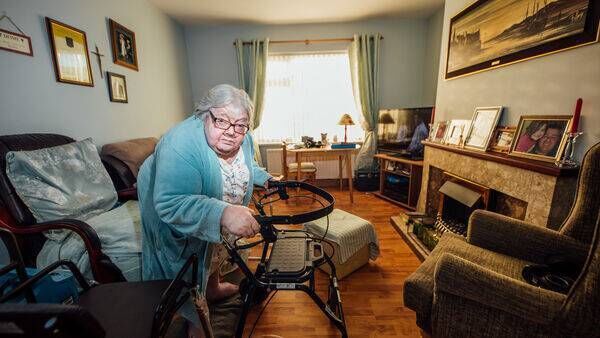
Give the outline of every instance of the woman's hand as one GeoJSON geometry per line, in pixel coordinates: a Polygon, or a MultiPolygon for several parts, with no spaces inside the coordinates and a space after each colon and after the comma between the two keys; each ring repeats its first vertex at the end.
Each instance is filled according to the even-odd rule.
{"type": "Polygon", "coordinates": [[[260,230],[260,227],[253,215],[253,211],[248,207],[237,205],[229,205],[224,210],[221,219],[221,226],[225,227],[227,231],[237,236],[252,237],[260,230]]]}

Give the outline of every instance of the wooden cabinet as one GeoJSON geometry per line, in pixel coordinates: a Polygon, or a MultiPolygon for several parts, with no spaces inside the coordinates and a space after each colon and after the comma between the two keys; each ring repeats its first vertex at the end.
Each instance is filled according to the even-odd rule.
{"type": "Polygon", "coordinates": [[[375,193],[377,196],[390,201],[411,210],[415,210],[418,200],[421,188],[421,184],[423,165],[423,161],[417,161],[405,158],[392,156],[385,154],[378,154],[374,156],[379,160],[380,166],[380,183],[379,192],[375,193]]]}

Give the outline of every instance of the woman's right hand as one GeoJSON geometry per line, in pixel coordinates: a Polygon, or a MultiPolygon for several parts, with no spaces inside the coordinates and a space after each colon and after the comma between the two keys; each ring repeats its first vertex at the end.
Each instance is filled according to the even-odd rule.
{"type": "Polygon", "coordinates": [[[248,207],[237,205],[229,205],[224,210],[221,219],[221,226],[225,227],[227,231],[237,236],[252,237],[260,230],[260,226],[257,222],[253,215],[253,211],[248,207]]]}

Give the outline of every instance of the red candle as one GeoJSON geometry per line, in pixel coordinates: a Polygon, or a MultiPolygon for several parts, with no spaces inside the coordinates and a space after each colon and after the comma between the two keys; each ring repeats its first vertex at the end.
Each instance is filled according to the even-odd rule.
{"type": "Polygon", "coordinates": [[[431,118],[430,123],[432,124],[434,123],[435,111],[435,105],[432,109],[431,118]]]}
{"type": "Polygon", "coordinates": [[[580,118],[581,111],[582,105],[582,100],[580,97],[577,101],[577,102],[574,114],[572,120],[571,128],[570,132],[575,134],[578,130],[578,126],[580,118]]]}

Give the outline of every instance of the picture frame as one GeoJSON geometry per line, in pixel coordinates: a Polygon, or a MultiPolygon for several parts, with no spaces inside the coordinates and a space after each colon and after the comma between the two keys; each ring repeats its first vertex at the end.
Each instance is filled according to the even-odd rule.
{"type": "Polygon", "coordinates": [[[498,126],[495,130],[490,143],[490,151],[502,153],[508,153],[512,144],[516,130],[516,127],[510,126],[507,127],[503,126],[498,126]]]}
{"type": "Polygon", "coordinates": [[[499,121],[503,108],[502,106],[494,106],[490,107],[476,107],[469,129],[464,138],[464,147],[472,150],[485,151],[488,149],[492,134],[499,121]]]}
{"type": "Polygon", "coordinates": [[[33,53],[31,39],[30,37],[25,35],[14,32],[8,31],[9,30],[0,29],[0,49],[20,54],[27,55],[33,57],[33,53]]]}
{"type": "Polygon", "coordinates": [[[430,141],[437,143],[442,143],[444,140],[448,125],[448,121],[438,121],[433,129],[434,129],[432,135],[432,140],[430,141]]]}
{"type": "Polygon", "coordinates": [[[45,18],[51,47],[52,56],[56,78],[56,81],[71,84],[93,87],[94,84],[89,55],[86,34],[85,32],[76,28],[47,17],[45,18]]]}
{"type": "Polygon", "coordinates": [[[137,49],[135,33],[122,25],[111,19],[109,19],[111,42],[113,61],[114,63],[139,72],[137,49]]]}
{"type": "Polygon", "coordinates": [[[471,122],[471,120],[451,120],[449,124],[447,134],[446,132],[444,143],[450,145],[461,147],[463,145],[465,137],[471,122]]]}
{"type": "Polygon", "coordinates": [[[549,162],[554,162],[558,161],[564,149],[567,138],[567,132],[570,128],[572,116],[568,115],[527,115],[521,117],[515,133],[515,136],[510,149],[509,155],[549,162]]]}
{"type": "Polygon", "coordinates": [[[106,72],[109,92],[109,97],[110,101],[114,102],[123,103],[128,103],[128,96],[127,92],[126,79],[124,75],[114,73],[110,72],[106,72]]]}
{"type": "Polygon", "coordinates": [[[450,79],[507,65],[597,42],[599,37],[600,3],[594,0],[574,0],[546,1],[514,0],[508,3],[504,0],[477,0],[452,18],[450,23],[447,50],[445,78],[450,79]]]}

